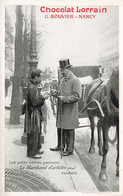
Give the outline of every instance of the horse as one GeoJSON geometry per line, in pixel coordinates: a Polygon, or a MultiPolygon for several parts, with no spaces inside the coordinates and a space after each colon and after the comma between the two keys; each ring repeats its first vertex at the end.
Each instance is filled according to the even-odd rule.
{"type": "Polygon", "coordinates": [[[103,156],[102,162],[101,165],[101,170],[99,175],[99,179],[102,181],[106,181],[107,179],[106,166],[106,156],[108,152],[109,147],[108,144],[108,132],[110,127],[112,126],[116,126],[117,142],[117,152],[116,165],[117,167],[116,172],[116,176],[119,176],[119,70],[120,69],[116,68],[112,71],[112,73],[110,77],[107,82],[105,82],[100,78],[98,78],[94,80],[86,87],[85,92],[86,107],[88,116],[90,121],[91,133],[91,139],[89,153],[92,153],[91,154],[95,152],[95,147],[94,149],[95,142],[94,135],[95,123],[94,118],[97,117],[98,121],[97,123],[98,139],[99,154],[103,156]],[[102,134],[101,136],[101,132],[102,130],[102,134]]]}

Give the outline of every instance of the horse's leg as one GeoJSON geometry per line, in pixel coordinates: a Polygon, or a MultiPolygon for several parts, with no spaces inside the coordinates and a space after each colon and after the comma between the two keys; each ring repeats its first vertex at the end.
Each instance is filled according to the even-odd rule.
{"type": "Polygon", "coordinates": [[[102,127],[103,133],[103,159],[101,165],[101,171],[99,175],[99,179],[102,181],[106,181],[107,180],[106,167],[106,156],[109,148],[108,143],[108,130],[109,128],[106,121],[102,121],[102,123],[101,121],[102,125],[103,129],[102,127]]]}
{"type": "Polygon", "coordinates": [[[88,112],[89,120],[90,120],[91,134],[91,139],[90,144],[89,153],[92,154],[95,152],[95,146],[94,148],[95,143],[94,134],[95,125],[94,120],[94,116],[90,115],[92,114],[88,112]]]}
{"type": "Polygon", "coordinates": [[[98,145],[99,151],[99,155],[103,156],[102,145],[102,134],[101,136],[102,129],[100,121],[101,123],[100,119],[97,124],[98,138],[98,145]]]}
{"type": "MultiPolygon", "coordinates": [[[[117,154],[116,165],[117,167],[116,172],[116,176],[119,176],[119,122],[117,122],[116,130],[117,132],[117,154]]],[[[118,119],[118,121],[119,121],[119,120],[118,119]]]]}

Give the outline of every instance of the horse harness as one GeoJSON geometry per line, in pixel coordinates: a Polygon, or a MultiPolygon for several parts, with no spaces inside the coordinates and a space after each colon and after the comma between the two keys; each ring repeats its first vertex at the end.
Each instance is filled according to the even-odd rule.
{"type": "Polygon", "coordinates": [[[111,99],[111,89],[109,88],[109,84],[105,82],[100,78],[99,77],[99,82],[97,82],[97,85],[96,85],[90,89],[90,92],[88,94],[88,100],[90,96],[94,94],[93,93],[97,90],[98,90],[97,96],[97,100],[93,100],[87,103],[86,104],[82,111],[79,113],[81,114],[87,109],[94,109],[94,108],[89,107],[89,106],[92,102],[92,101],[96,103],[97,106],[96,106],[95,110],[96,109],[98,108],[100,112],[102,117],[104,117],[104,112],[102,106],[103,104],[107,108],[107,112],[112,115],[117,115],[118,117],[119,113],[119,110],[113,103],[111,99]]]}

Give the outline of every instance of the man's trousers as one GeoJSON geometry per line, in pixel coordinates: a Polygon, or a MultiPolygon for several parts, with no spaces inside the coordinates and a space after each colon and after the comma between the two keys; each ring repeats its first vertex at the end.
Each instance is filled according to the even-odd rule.
{"type": "Polygon", "coordinates": [[[58,147],[61,148],[61,141],[62,143],[62,148],[65,149],[66,147],[66,151],[71,152],[73,152],[74,147],[75,133],[74,129],[68,129],[70,130],[65,129],[61,130],[60,128],[57,129],[58,139],[58,147]],[[61,138],[61,131],[62,131],[62,141],[61,138]]]}
{"type": "Polygon", "coordinates": [[[33,133],[27,133],[27,156],[28,156],[32,157],[36,155],[41,148],[41,137],[40,133],[36,132],[31,132],[33,133]]]}

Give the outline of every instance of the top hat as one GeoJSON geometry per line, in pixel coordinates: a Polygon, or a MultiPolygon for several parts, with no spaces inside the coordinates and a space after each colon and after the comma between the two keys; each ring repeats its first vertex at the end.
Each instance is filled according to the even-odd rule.
{"type": "Polygon", "coordinates": [[[63,59],[59,60],[60,66],[60,67],[58,68],[63,69],[73,66],[69,64],[71,63],[70,62],[69,59],[65,58],[67,59],[63,59]]]}

